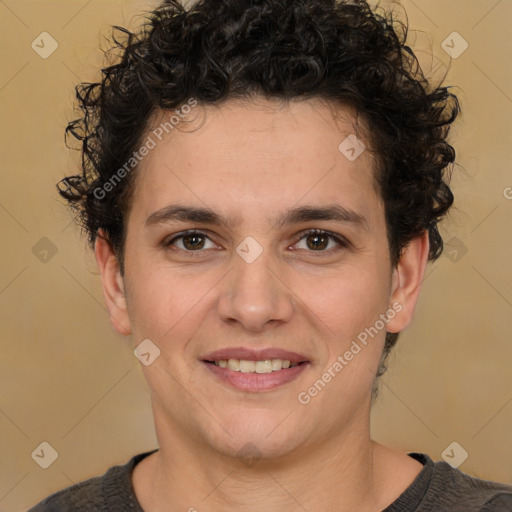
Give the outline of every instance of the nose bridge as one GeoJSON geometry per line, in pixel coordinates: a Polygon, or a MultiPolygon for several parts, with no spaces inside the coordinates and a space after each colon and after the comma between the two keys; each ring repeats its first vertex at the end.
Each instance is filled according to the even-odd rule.
{"type": "Polygon", "coordinates": [[[279,276],[280,265],[269,247],[263,247],[255,238],[248,237],[237,246],[233,261],[234,268],[223,286],[219,303],[219,314],[223,320],[235,320],[242,324],[246,329],[256,331],[261,329],[270,321],[288,321],[293,311],[292,295],[289,289],[285,286],[283,278],[279,276]]]}

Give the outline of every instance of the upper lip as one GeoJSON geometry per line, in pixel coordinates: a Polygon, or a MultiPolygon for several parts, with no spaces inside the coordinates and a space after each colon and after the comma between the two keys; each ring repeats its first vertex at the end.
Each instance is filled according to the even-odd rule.
{"type": "Polygon", "coordinates": [[[209,353],[201,357],[202,360],[209,361],[213,361],[233,359],[258,361],[259,360],[264,360],[277,359],[288,360],[292,363],[298,363],[308,361],[306,356],[293,352],[277,348],[268,348],[256,350],[243,347],[237,347],[233,348],[224,348],[209,353]]]}

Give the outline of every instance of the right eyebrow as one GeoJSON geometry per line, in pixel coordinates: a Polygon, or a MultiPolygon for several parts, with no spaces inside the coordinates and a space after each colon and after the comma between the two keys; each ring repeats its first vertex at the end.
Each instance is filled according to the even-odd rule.
{"type": "Polygon", "coordinates": [[[207,223],[206,224],[229,226],[230,222],[226,219],[209,208],[175,204],[172,204],[154,212],[146,219],[145,224],[147,227],[162,223],[175,221],[207,223]]]}

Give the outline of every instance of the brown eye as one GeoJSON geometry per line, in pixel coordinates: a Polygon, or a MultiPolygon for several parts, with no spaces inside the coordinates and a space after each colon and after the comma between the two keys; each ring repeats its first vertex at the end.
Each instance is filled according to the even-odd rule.
{"type": "Polygon", "coordinates": [[[165,243],[165,246],[168,247],[174,246],[179,250],[186,252],[201,252],[201,250],[209,247],[205,247],[206,241],[210,241],[212,245],[211,249],[215,246],[211,241],[208,236],[201,232],[196,231],[192,231],[179,234],[179,235],[174,237],[169,241],[165,243]],[[181,246],[179,245],[181,242],[181,246]]]}
{"type": "Polygon", "coordinates": [[[349,247],[349,242],[344,237],[325,231],[316,229],[312,229],[304,233],[299,241],[306,240],[305,249],[311,252],[330,252],[331,249],[336,250],[336,248],[345,247],[349,247]],[[334,244],[329,247],[330,241],[334,241],[334,244]]]}
{"type": "Polygon", "coordinates": [[[329,237],[323,234],[309,234],[306,238],[308,245],[308,247],[315,250],[318,249],[325,249],[328,245],[329,241],[329,237]]]}
{"type": "Polygon", "coordinates": [[[204,244],[204,238],[202,235],[194,234],[190,234],[192,235],[187,235],[183,237],[182,236],[183,241],[183,245],[188,249],[193,250],[203,248],[204,244]]]}

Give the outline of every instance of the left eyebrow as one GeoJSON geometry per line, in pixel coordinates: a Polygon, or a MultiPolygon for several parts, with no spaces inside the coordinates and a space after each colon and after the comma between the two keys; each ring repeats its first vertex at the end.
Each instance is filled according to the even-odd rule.
{"type": "Polygon", "coordinates": [[[345,224],[353,224],[368,230],[369,228],[368,222],[365,217],[353,210],[348,209],[338,204],[333,204],[321,207],[308,205],[295,208],[288,211],[283,216],[279,218],[276,225],[280,227],[287,225],[310,221],[333,221],[345,224]]]}
{"type": "MultiPolygon", "coordinates": [[[[353,210],[348,209],[338,204],[330,204],[332,205],[322,206],[307,205],[294,208],[284,213],[277,219],[276,227],[280,227],[310,221],[333,221],[345,224],[352,224],[369,231],[368,222],[365,217],[353,210]]],[[[171,204],[149,215],[145,222],[146,227],[173,221],[192,222],[223,226],[226,227],[238,225],[242,222],[239,217],[235,218],[231,217],[227,218],[207,207],[198,207],[189,205],[177,204],[171,204]]]]}

